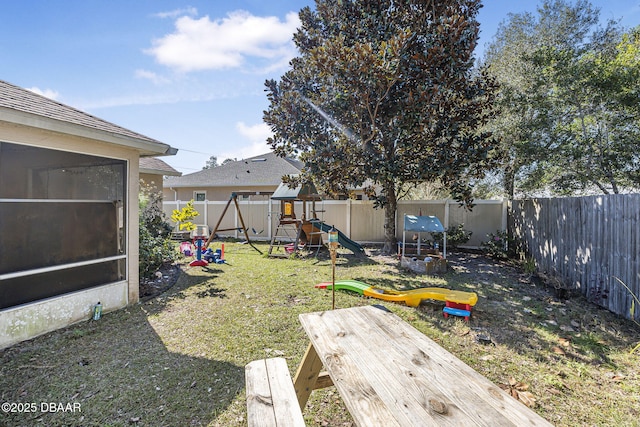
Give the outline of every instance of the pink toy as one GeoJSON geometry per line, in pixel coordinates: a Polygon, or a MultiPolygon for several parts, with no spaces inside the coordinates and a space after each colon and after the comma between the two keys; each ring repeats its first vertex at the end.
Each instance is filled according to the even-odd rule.
{"type": "Polygon", "coordinates": [[[192,247],[191,242],[182,242],[180,245],[180,252],[184,254],[186,256],[193,256],[193,251],[192,247]]]}

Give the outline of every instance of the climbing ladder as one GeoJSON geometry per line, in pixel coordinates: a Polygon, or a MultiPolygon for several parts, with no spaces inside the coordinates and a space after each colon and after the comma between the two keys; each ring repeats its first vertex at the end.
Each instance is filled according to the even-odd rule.
{"type": "Polygon", "coordinates": [[[292,252],[297,250],[302,232],[302,220],[289,220],[287,221],[280,221],[277,226],[276,230],[272,237],[271,243],[268,252],[268,256],[279,257],[286,257],[290,256],[292,252]],[[287,245],[292,245],[292,251],[288,253],[285,247],[287,245]],[[273,252],[275,248],[276,253],[273,252]]]}

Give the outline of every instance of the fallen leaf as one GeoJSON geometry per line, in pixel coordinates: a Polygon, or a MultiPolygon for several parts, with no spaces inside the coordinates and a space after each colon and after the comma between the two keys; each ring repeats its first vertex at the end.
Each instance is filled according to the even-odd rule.
{"type": "Polygon", "coordinates": [[[571,345],[571,343],[569,339],[563,338],[559,338],[559,340],[558,341],[561,346],[566,347],[570,347],[571,345]]]}
{"type": "Polygon", "coordinates": [[[552,349],[553,353],[560,355],[566,355],[565,351],[562,348],[555,346],[552,349]]]}
{"type": "Polygon", "coordinates": [[[532,407],[536,404],[536,400],[533,394],[527,391],[521,392],[522,391],[517,391],[518,399],[527,406],[532,407]]]}
{"type": "Polygon", "coordinates": [[[457,335],[460,336],[465,336],[469,334],[470,333],[470,329],[468,328],[464,328],[464,329],[457,331],[457,335]]]}
{"type": "Polygon", "coordinates": [[[627,378],[626,377],[624,374],[618,373],[613,373],[611,374],[610,375],[610,379],[615,382],[620,382],[627,378]]]}
{"type": "Polygon", "coordinates": [[[500,387],[516,399],[519,400],[527,406],[532,408],[535,404],[536,400],[533,394],[528,391],[529,385],[525,383],[517,381],[515,378],[511,377],[508,382],[508,384],[501,384],[500,387]]]}

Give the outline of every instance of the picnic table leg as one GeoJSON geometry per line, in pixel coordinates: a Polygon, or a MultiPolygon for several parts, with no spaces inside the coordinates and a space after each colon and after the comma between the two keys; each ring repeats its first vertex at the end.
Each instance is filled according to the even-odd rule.
{"type": "Polygon", "coordinates": [[[311,393],[315,388],[318,377],[322,366],[322,362],[312,344],[310,343],[296,372],[294,380],[294,386],[299,404],[301,409],[304,409],[311,393]]]}

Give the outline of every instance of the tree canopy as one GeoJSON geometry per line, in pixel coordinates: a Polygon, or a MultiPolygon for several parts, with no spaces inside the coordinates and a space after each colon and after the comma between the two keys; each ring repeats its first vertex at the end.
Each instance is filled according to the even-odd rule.
{"type": "Polygon", "coordinates": [[[416,1],[393,1],[317,0],[315,11],[305,7],[300,13],[301,26],[293,38],[300,55],[291,61],[291,69],[278,81],[270,80],[265,83],[270,105],[263,118],[275,134],[267,141],[277,155],[298,155],[305,165],[300,176],[287,178],[291,184],[311,178],[319,189],[330,194],[348,194],[352,188],[364,186],[368,196],[385,209],[385,250],[390,251],[395,240],[395,213],[399,193],[410,184],[431,181],[442,182],[459,201],[472,205],[470,179],[480,177],[491,164],[489,153],[494,144],[488,134],[477,131],[490,117],[494,90],[493,81],[482,71],[474,72],[473,51],[477,42],[479,0],[416,1]]]}
{"type": "Polygon", "coordinates": [[[599,12],[587,1],[544,0],[535,15],[529,13],[512,15],[499,29],[487,53],[485,64],[501,85],[497,102],[499,113],[489,127],[501,141],[505,161],[503,167],[505,192],[509,196],[545,191],[561,195],[581,194],[586,192],[617,193],[626,188],[637,187],[640,182],[638,176],[640,140],[638,97],[640,62],[638,29],[626,33],[612,20],[603,27],[599,26],[599,12]]]}
{"type": "Polygon", "coordinates": [[[213,156],[213,154],[206,162],[205,167],[204,165],[203,170],[206,169],[210,169],[219,166],[217,156],[213,156]]]}

